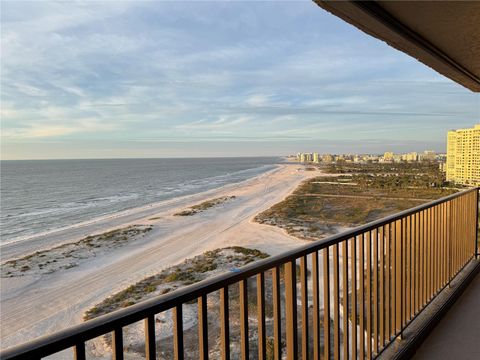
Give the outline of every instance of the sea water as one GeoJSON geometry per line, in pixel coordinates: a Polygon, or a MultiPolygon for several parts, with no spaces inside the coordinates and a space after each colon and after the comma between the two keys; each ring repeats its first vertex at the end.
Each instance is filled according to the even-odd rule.
{"type": "Polygon", "coordinates": [[[118,212],[177,197],[201,192],[233,183],[237,183],[272,169],[283,160],[275,157],[258,157],[254,158],[201,158],[167,159],[116,159],[68,160],[1,161],[1,184],[0,239],[2,243],[27,239],[37,234],[54,230],[118,212]]]}

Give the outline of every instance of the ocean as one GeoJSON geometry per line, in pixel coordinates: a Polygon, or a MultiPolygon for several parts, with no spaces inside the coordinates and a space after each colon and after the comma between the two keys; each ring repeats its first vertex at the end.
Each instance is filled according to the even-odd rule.
{"type": "Polygon", "coordinates": [[[1,161],[0,207],[0,242],[4,243],[26,239],[36,234],[55,230],[119,212],[139,207],[160,201],[197,193],[246,180],[274,168],[283,159],[276,157],[258,157],[250,158],[125,159],[60,160],[1,161]]]}

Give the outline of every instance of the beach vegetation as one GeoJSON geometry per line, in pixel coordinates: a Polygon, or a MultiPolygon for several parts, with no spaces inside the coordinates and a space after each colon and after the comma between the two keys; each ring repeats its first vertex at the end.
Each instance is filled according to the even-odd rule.
{"type": "Polygon", "coordinates": [[[209,200],[193,206],[187,209],[174,214],[174,216],[191,216],[203,211],[207,210],[211,208],[219,205],[236,198],[236,196],[224,196],[226,197],[221,197],[209,200]]]}
{"type": "Polygon", "coordinates": [[[131,305],[158,295],[164,295],[181,287],[193,284],[215,274],[228,271],[232,269],[241,267],[252,261],[263,259],[269,256],[269,255],[256,249],[250,249],[237,246],[206,251],[202,254],[186,260],[179,264],[168,268],[155,275],[146,278],[105,299],[84,314],[84,319],[87,320],[123,307],[127,304],[131,305]]]}
{"type": "Polygon", "coordinates": [[[97,255],[100,251],[107,250],[112,250],[127,244],[128,242],[136,240],[152,230],[153,226],[133,225],[127,227],[113,230],[97,235],[90,235],[76,242],[63,244],[52,248],[33,252],[22,257],[4,262],[1,267],[1,277],[10,277],[21,276],[28,273],[43,274],[50,274],[60,270],[66,270],[78,266],[81,261],[97,255]]]}
{"type": "Polygon", "coordinates": [[[308,240],[317,240],[336,233],[346,227],[352,227],[360,225],[456,192],[458,189],[445,187],[444,177],[436,165],[425,163],[423,164],[372,164],[366,165],[352,164],[332,165],[323,170],[337,174],[337,176],[320,176],[304,181],[290,196],[255,217],[256,222],[280,227],[293,236],[308,240]]]}

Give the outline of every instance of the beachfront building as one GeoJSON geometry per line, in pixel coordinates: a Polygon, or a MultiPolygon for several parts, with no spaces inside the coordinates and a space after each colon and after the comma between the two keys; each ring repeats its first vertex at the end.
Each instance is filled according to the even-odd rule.
{"type": "Polygon", "coordinates": [[[432,162],[436,160],[436,152],[431,150],[425,150],[421,155],[420,153],[419,159],[422,161],[427,161],[432,162]]]}
{"type": "Polygon", "coordinates": [[[322,162],[327,163],[332,163],[333,161],[333,156],[330,154],[323,154],[321,158],[322,160],[322,162]]]}
{"type": "Polygon", "coordinates": [[[480,124],[476,124],[473,128],[461,129],[449,131],[447,135],[447,150],[446,179],[449,181],[460,184],[480,186],[480,124]]]}
{"type": "Polygon", "coordinates": [[[383,162],[393,162],[394,158],[394,153],[392,152],[385,152],[383,156],[383,162]]]}
{"type": "Polygon", "coordinates": [[[401,159],[402,161],[411,162],[416,162],[418,159],[418,153],[416,152],[412,152],[401,155],[401,159]]]}

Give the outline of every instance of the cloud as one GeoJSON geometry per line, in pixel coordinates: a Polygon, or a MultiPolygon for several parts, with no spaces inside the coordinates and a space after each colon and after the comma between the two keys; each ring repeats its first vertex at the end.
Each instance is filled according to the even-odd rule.
{"type": "Polygon", "coordinates": [[[309,141],[376,138],[379,143],[388,139],[419,141],[426,138],[441,142],[448,128],[469,126],[480,118],[480,102],[478,94],[472,94],[409,57],[366,35],[318,8],[313,2],[305,0],[294,3],[242,2],[104,2],[23,2],[6,1],[2,5],[2,87],[2,137],[7,147],[16,141],[67,142],[100,139],[132,146],[140,139],[163,139],[167,141],[199,141],[207,149],[211,141],[253,142],[260,155],[266,149],[260,145],[262,140],[276,145],[279,153],[288,150],[294,141],[309,141]]]}

